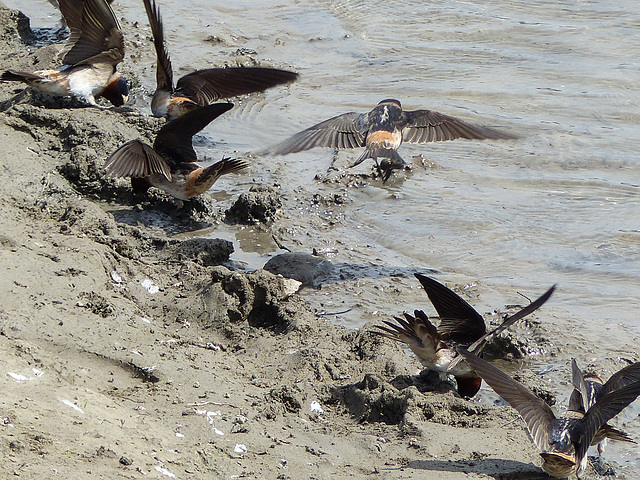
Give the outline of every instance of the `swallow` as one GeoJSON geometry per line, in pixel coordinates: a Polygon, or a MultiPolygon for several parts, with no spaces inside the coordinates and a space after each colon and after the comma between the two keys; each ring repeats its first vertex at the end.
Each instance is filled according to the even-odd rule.
{"type": "MultiPolygon", "coordinates": [[[[624,368],[611,376],[609,380],[605,383],[596,375],[585,375],[579,367],[574,359],[572,359],[572,382],[574,389],[570,397],[568,409],[574,411],[579,412],[583,414],[601,398],[609,392],[616,390],[631,382],[640,380],[640,376],[635,371],[632,365],[624,368]]],[[[602,455],[607,438],[608,439],[633,443],[637,443],[629,435],[624,432],[614,428],[605,423],[601,427],[596,433],[590,445],[597,445],[599,455],[602,455]]]]}
{"type": "Polygon", "coordinates": [[[179,200],[188,200],[207,191],[221,175],[248,168],[249,164],[246,160],[225,158],[207,168],[196,165],[197,157],[192,144],[193,136],[199,132],[220,115],[233,107],[233,103],[216,103],[192,111],[167,123],[159,131],[152,147],[140,140],[129,141],[116,150],[106,161],[105,170],[107,174],[116,177],[131,177],[134,191],[145,192],[151,185],[163,190],[179,200]]]}
{"type": "Polygon", "coordinates": [[[457,294],[435,280],[420,274],[415,274],[435,308],[440,319],[439,327],[435,327],[423,311],[416,310],[413,315],[404,312],[404,319],[394,316],[395,323],[384,320],[385,326],[376,325],[374,333],[408,345],[424,366],[440,373],[444,377],[449,374],[455,376],[458,392],[462,397],[473,397],[481,387],[481,379],[465,362],[461,362],[455,350],[455,346],[462,345],[479,354],[490,339],[521,319],[535,311],[549,299],[555,289],[555,285],[539,298],[515,314],[507,318],[496,328],[488,332],[483,318],[476,310],[457,294]]]}
{"type": "Polygon", "coordinates": [[[412,143],[427,143],[461,139],[510,139],[516,137],[487,127],[476,126],[456,118],[430,110],[404,111],[399,100],[392,99],[384,99],[369,113],[349,112],[326,120],[296,134],[281,143],[256,153],[260,155],[264,154],[283,155],[302,151],[317,147],[328,147],[340,149],[366,148],[356,161],[349,168],[359,165],[368,158],[373,158],[379,173],[384,169],[383,180],[388,179],[394,169],[404,168],[406,164],[397,151],[403,142],[412,143]],[[378,164],[378,158],[385,158],[382,164],[378,164]]]}
{"type": "Polygon", "coordinates": [[[255,67],[239,67],[217,68],[198,70],[180,78],[174,88],[172,65],[165,45],[162,20],[155,0],[143,0],[153,35],[153,41],[157,56],[156,80],[157,86],[152,98],[151,107],[153,115],[157,117],[166,117],[170,120],[180,116],[199,107],[207,105],[221,99],[256,92],[261,92],[269,88],[294,81],[298,78],[298,74],[290,71],[271,68],[255,67]]]}
{"type": "Polygon", "coordinates": [[[6,70],[0,76],[1,81],[19,81],[47,93],[62,96],[71,96],[81,99],[93,106],[101,108],[96,101],[96,97],[104,97],[115,106],[122,106],[126,101],[129,92],[127,82],[115,68],[124,58],[124,37],[113,11],[105,0],[59,0],[59,7],[70,32],[68,39],[59,56],[63,65],[59,68],[29,72],[6,70]]]}
{"type": "Polygon", "coordinates": [[[529,389],[489,363],[463,348],[457,348],[458,352],[472,369],[485,380],[487,384],[519,413],[524,420],[533,443],[541,450],[542,469],[550,475],[557,478],[565,478],[574,473],[578,474],[586,468],[588,462],[587,451],[597,433],[603,425],[618,414],[640,395],[640,362],[631,365],[620,372],[619,383],[614,382],[584,413],[568,410],[558,418],[546,403],[529,389]]]}

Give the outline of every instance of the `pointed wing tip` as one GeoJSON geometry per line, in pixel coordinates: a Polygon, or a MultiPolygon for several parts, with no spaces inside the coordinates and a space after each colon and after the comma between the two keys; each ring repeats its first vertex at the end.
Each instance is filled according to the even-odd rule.
{"type": "Polygon", "coordinates": [[[435,280],[429,277],[428,277],[424,274],[416,272],[415,274],[414,272],[414,277],[421,283],[425,282],[428,283],[435,282],[435,280]]]}
{"type": "Polygon", "coordinates": [[[296,81],[300,78],[300,74],[297,72],[295,72],[287,70],[281,70],[284,74],[285,72],[285,77],[289,77],[288,78],[287,82],[291,82],[296,81]]]}
{"type": "Polygon", "coordinates": [[[421,273],[414,273],[414,277],[418,280],[427,294],[435,289],[442,288],[448,288],[436,280],[421,273]]]}

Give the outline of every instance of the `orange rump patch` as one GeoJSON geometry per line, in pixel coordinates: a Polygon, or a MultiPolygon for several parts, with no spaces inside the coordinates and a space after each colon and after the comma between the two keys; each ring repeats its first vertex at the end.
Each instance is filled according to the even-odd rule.
{"type": "Polygon", "coordinates": [[[366,141],[367,145],[374,144],[381,144],[387,148],[396,148],[400,145],[401,137],[399,133],[389,132],[384,130],[380,130],[371,133],[368,135],[366,141]]]}
{"type": "Polygon", "coordinates": [[[169,114],[174,117],[179,117],[198,107],[198,105],[192,100],[186,97],[175,97],[170,100],[168,108],[169,114]]]}

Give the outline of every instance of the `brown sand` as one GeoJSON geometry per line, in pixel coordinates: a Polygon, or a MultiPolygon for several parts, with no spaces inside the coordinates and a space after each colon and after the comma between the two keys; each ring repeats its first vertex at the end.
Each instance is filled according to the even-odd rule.
{"type": "MultiPolygon", "coordinates": [[[[387,479],[410,478],[543,478],[537,452],[527,437],[521,420],[509,406],[491,407],[459,398],[448,383],[436,383],[428,376],[415,376],[420,365],[400,348],[363,330],[349,331],[313,314],[302,297],[292,294],[286,281],[265,271],[246,274],[221,266],[233,248],[224,240],[175,240],[146,220],[150,212],[175,212],[175,206],[158,194],[138,208],[126,182],[102,178],[99,171],[107,155],[131,138],[151,138],[162,122],[126,108],[119,111],[85,108],[70,99],[56,99],[9,84],[1,84],[0,142],[3,159],[0,187],[0,293],[0,354],[2,361],[0,468],[2,478],[194,478],[374,478],[387,479]],[[126,207],[104,208],[110,200],[126,207]]],[[[28,51],[29,24],[15,12],[1,8],[0,23],[4,30],[0,47],[6,68],[36,68],[51,65],[57,45],[28,51]]],[[[184,208],[187,223],[210,222],[221,214],[204,199],[184,208]]]]}

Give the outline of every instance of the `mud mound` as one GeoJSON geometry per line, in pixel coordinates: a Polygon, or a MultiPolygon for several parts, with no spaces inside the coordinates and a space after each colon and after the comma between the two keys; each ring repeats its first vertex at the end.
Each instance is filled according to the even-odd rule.
{"type": "Polygon", "coordinates": [[[251,187],[249,192],[241,194],[237,201],[227,210],[226,215],[227,222],[245,224],[266,223],[274,220],[278,210],[282,208],[282,203],[278,190],[270,186],[260,185],[256,185],[251,187]]]}
{"type": "Polygon", "coordinates": [[[257,271],[246,275],[234,272],[224,267],[218,267],[213,270],[211,275],[212,283],[203,294],[211,313],[210,322],[207,326],[213,326],[229,318],[232,323],[247,321],[252,327],[266,328],[276,333],[283,333],[296,328],[298,315],[310,315],[310,310],[306,303],[298,296],[294,296],[283,278],[262,270],[257,271]]]}
{"type": "MultiPolygon", "coordinates": [[[[455,392],[453,385],[447,382],[441,382],[434,378],[415,381],[411,381],[409,376],[398,377],[390,383],[375,375],[368,374],[359,382],[334,389],[329,403],[343,405],[351,415],[361,422],[381,422],[389,424],[415,424],[415,422],[431,422],[460,427],[487,427],[497,419],[495,409],[462,399],[455,392]],[[414,383],[426,389],[421,391],[414,383]]],[[[511,418],[516,418],[510,413],[506,414],[511,418]]]]}

